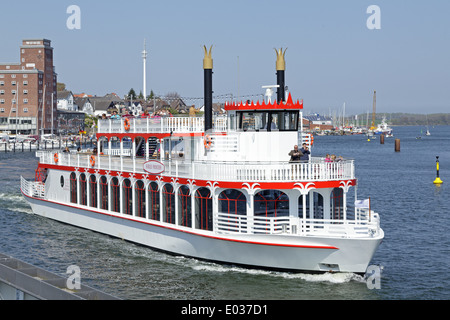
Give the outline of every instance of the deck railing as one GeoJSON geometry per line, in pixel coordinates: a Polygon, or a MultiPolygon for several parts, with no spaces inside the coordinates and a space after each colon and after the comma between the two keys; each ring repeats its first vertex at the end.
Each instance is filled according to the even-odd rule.
{"type": "Polygon", "coordinates": [[[28,181],[22,177],[21,178],[21,189],[24,194],[31,197],[39,198],[43,199],[45,196],[45,185],[41,182],[34,182],[28,181]]]}
{"type": "Polygon", "coordinates": [[[232,233],[269,234],[315,235],[349,237],[366,237],[371,234],[375,235],[379,228],[379,216],[372,211],[364,210],[357,210],[355,215],[349,219],[314,219],[284,216],[280,217],[249,216],[237,214],[223,213],[217,213],[214,217],[214,229],[219,233],[228,234],[232,233]]]}
{"type": "MultiPolygon", "coordinates": [[[[206,180],[220,180],[238,182],[251,182],[312,181],[323,181],[349,179],[354,179],[354,160],[344,160],[337,162],[326,162],[321,158],[313,158],[307,162],[292,163],[284,162],[229,162],[207,161],[167,160],[158,161],[164,165],[164,170],[160,175],[183,178],[206,180]]],[[[48,164],[66,166],[83,167],[113,171],[123,171],[135,173],[146,173],[144,169],[145,158],[110,156],[105,155],[99,156],[94,156],[93,162],[91,158],[92,154],[38,151],[36,154],[42,164],[48,164]]]]}
{"type": "MultiPolygon", "coordinates": [[[[149,118],[129,118],[130,124],[130,130],[125,130],[124,124],[125,118],[119,119],[114,119],[98,120],[98,134],[105,133],[107,134],[112,133],[165,133],[190,132],[194,133],[204,132],[204,117],[157,117],[153,118],[147,117],[149,118]]],[[[216,117],[213,122],[213,130],[221,132],[227,131],[227,117],[216,117]]]]}

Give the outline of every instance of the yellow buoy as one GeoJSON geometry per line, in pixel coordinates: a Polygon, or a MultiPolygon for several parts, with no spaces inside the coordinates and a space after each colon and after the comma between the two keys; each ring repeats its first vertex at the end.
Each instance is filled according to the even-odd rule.
{"type": "Polygon", "coordinates": [[[444,182],[440,179],[439,174],[439,156],[436,156],[436,164],[437,172],[437,176],[433,183],[439,185],[443,183],[444,182]]]}

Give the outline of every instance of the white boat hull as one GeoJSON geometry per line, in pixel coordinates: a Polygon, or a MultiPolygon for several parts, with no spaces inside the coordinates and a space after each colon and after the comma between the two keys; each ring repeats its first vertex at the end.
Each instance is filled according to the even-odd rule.
{"type": "Polygon", "coordinates": [[[325,237],[313,237],[293,235],[269,235],[242,234],[236,235],[220,234],[209,231],[195,230],[157,221],[151,221],[137,217],[101,210],[96,211],[86,207],[82,208],[46,200],[30,197],[24,194],[32,209],[35,214],[79,227],[91,230],[164,251],[185,256],[222,263],[240,265],[257,268],[295,271],[324,272],[332,271],[343,272],[364,273],[383,237],[383,231],[378,237],[357,239],[325,237]]]}

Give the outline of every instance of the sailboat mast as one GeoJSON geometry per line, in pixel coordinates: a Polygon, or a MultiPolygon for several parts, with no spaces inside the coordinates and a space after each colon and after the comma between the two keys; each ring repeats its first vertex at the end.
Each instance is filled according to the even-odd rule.
{"type": "Polygon", "coordinates": [[[374,91],[373,100],[373,105],[372,122],[371,129],[374,130],[375,128],[375,123],[376,107],[376,91],[374,91]]]}

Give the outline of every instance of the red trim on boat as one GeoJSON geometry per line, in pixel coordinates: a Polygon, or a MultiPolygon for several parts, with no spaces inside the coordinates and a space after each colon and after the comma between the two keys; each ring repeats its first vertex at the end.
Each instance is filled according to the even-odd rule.
{"type": "Polygon", "coordinates": [[[185,230],[181,230],[176,228],[172,228],[167,226],[163,226],[146,221],[142,221],[130,218],[107,213],[89,209],[82,208],[82,209],[78,206],[74,206],[67,204],[57,203],[49,200],[41,199],[29,196],[24,193],[21,188],[22,193],[25,197],[40,201],[52,203],[58,205],[65,206],[73,208],[91,212],[105,215],[117,218],[150,225],[157,227],[163,228],[180,232],[187,233],[199,236],[218,240],[235,242],[260,245],[273,246],[288,247],[299,248],[322,249],[326,249],[339,250],[339,248],[333,246],[303,245],[284,244],[278,243],[270,243],[254,241],[250,241],[234,239],[230,239],[217,236],[210,236],[189,231],[185,230]]]}

